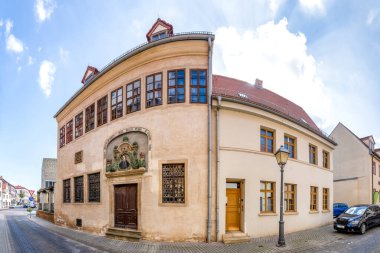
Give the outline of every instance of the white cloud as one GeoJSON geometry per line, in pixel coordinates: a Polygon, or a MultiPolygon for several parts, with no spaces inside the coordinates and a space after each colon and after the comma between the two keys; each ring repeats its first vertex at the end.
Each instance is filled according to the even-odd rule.
{"type": "Polygon", "coordinates": [[[52,87],[54,81],[54,77],[56,70],[55,64],[47,60],[45,60],[41,63],[39,73],[39,84],[41,88],[46,96],[47,97],[49,97],[51,93],[52,87]]]}
{"type": "Polygon", "coordinates": [[[24,48],[23,43],[12,34],[11,34],[7,37],[6,42],[6,48],[7,50],[12,52],[19,53],[23,52],[24,48]]]}
{"type": "Polygon", "coordinates": [[[38,22],[43,22],[49,19],[53,12],[56,7],[56,4],[54,0],[36,0],[35,3],[35,10],[38,22]]]}
{"type": "Polygon", "coordinates": [[[3,25],[3,21],[4,20],[0,19],[0,27],[4,26],[3,25]]]}
{"type": "Polygon", "coordinates": [[[5,31],[6,35],[9,35],[11,30],[13,26],[13,22],[7,19],[5,23],[5,27],[6,29],[5,31]]]}
{"type": "Polygon", "coordinates": [[[28,58],[28,65],[32,65],[34,62],[32,57],[30,55],[28,58]]]}
{"type": "Polygon", "coordinates": [[[61,47],[59,48],[59,52],[60,60],[65,64],[67,64],[69,59],[69,51],[64,49],[61,47]]]}
{"type": "Polygon", "coordinates": [[[262,79],[264,87],[269,89],[289,99],[304,108],[313,118],[319,127],[325,128],[333,124],[333,118],[330,114],[331,98],[326,90],[324,83],[317,73],[318,64],[313,56],[308,53],[306,42],[306,37],[302,33],[296,34],[291,33],[287,28],[288,23],[286,17],[277,23],[269,22],[260,26],[255,30],[248,30],[241,34],[233,27],[220,27],[216,32],[215,48],[216,52],[215,57],[216,62],[215,67],[215,73],[220,73],[253,83],[256,78],[262,79]]]}
{"type": "Polygon", "coordinates": [[[42,47],[38,47],[38,52],[41,52],[42,51],[42,47]]]}
{"type": "Polygon", "coordinates": [[[379,9],[373,10],[375,9],[371,9],[368,14],[367,19],[367,25],[371,25],[376,18],[378,17],[380,11],[379,9]]]}
{"type": "Polygon", "coordinates": [[[24,50],[24,46],[21,40],[20,40],[14,36],[11,32],[11,31],[13,27],[13,22],[8,19],[5,22],[5,27],[6,45],[6,50],[11,52],[18,53],[22,53],[24,50]]]}
{"type": "Polygon", "coordinates": [[[325,14],[326,10],[325,8],[325,4],[323,0],[299,0],[299,3],[303,11],[310,14],[325,14]]]}
{"type": "Polygon", "coordinates": [[[272,16],[275,16],[279,8],[286,0],[267,0],[269,7],[270,10],[272,14],[272,16]]]}
{"type": "Polygon", "coordinates": [[[22,68],[20,65],[17,69],[17,72],[21,72],[22,68]]]}

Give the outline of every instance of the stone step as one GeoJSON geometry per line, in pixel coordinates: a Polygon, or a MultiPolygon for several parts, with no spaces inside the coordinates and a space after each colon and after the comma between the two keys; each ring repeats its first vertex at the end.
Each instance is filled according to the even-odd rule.
{"type": "Polygon", "coordinates": [[[110,238],[125,240],[132,241],[139,241],[141,238],[141,231],[134,230],[130,229],[114,228],[109,228],[106,233],[106,236],[110,238]]]}
{"type": "Polygon", "coordinates": [[[227,233],[229,234],[225,234],[222,236],[224,244],[230,244],[241,243],[248,242],[252,239],[248,234],[244,233],[227,233]]]}

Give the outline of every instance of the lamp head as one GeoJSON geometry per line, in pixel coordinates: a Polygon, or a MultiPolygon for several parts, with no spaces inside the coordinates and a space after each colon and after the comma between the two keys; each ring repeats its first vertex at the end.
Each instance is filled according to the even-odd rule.
{"type": "Polygon", "coordinates": [[[281,147],[276,151],[275,155],[277,162],[279,166],[284,166],[287,162],[289,155],[289,151],[281,145],[281,147]]]}

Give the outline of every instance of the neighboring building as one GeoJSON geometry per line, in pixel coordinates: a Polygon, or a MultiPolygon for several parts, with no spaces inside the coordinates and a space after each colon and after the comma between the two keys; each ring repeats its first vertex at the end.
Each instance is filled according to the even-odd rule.
{"type": "Polygon", "coordinates": [[[41,211],[45,211],[51,213],[55,212],[54,211],[54,185],[56,181],[56,167],[57,159],[53,158],[43,158],[43,161],[41,171],[41,187],[38,191],[37,194],[38,204],[38,210],[41,211]]]}
{"type": "Polygon", "coordinates": [[[57,181],[55,185],[55,223],[103,234],[158,240],[178,241],[191,240],[222,240],[223,235],[232,231],[240,231],[254,237],[277,234],[280,192],[280,171],[273,154],[280,145],[286,145],[293,153],[285,168],[286,232],[290,232],[320,226],[332,221],[333,165],[330,161],[335,142],[324,135],[302,108],[280,96],[263,88],[260,81],[255,85],[225,77],[212,75],[212,50],[214,35],[204,32],[173,34],[173,27],[159,18],[147,34],[148,43],[131,50],[110,63],[101,71],[89,66],[82,79],[83,87],[70,98],[55,116],[58,125],[57,158],[57,181]]]}
{"type": "Polygon", "coordinates": [[[375,142],[373,136],[370,136],[362,138],[357,137],[354,133],[341,123],[339,123],[334,129],[330,135],[339,144],[334,153],[334,202],[343,202],[349,205],[374,203],[375,204],[379,204],[380,181],[380,150],[375,148],[375,142]]]}
{"type": "Polygon", "coordinates": [[[30,193],[28,189],[20,185],[18,185],[15,187],[16,191],[16,200],[17,204],[22,205],[27,205],[29,202],[30,193]]]}

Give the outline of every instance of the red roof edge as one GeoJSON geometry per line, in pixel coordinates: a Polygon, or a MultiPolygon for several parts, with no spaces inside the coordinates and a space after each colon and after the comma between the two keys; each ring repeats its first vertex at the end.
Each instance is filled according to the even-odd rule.
{"type": "Polygon", "coordinates": [[[157,20],[152,26],[146,35],[147,41],[150,42],[151,42],[151,36],[153,32],[157,27],[159,25],[161,25],[167,28],[168,30],[169,36],[173,35],[173,26],[169,23],[159,18],[157,20]]]}

